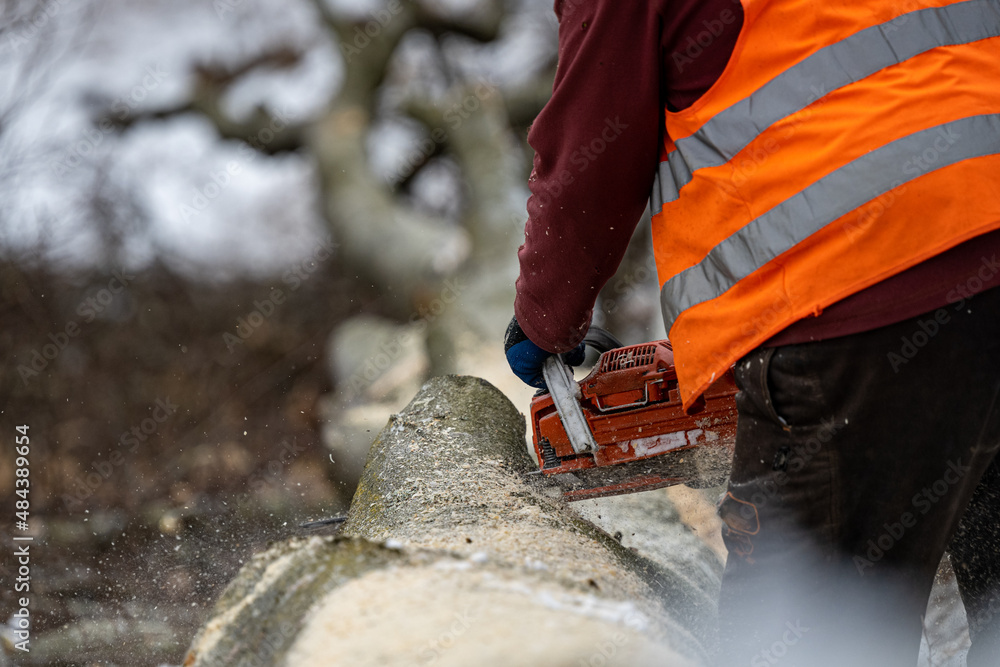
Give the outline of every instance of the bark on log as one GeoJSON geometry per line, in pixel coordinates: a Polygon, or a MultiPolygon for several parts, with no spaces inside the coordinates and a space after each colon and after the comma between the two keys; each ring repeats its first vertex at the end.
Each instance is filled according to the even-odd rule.
{"type": "Polygon", "coordinates": [[[213,616],[194,641],[184,665],[470,665],[705,665],[714,634],[714,592],[711,577],[688,576],[689,560],[678,569],[636,554],[565,505],[543,480],[523,474],[534,468],[525,446],[523,418],[498,390],[479,378],[451,376],[431,379],[403,411],[392,418],[375,441],[341,537],[297,539],[273,547],[246,566],[220,599],[213,616]]]}

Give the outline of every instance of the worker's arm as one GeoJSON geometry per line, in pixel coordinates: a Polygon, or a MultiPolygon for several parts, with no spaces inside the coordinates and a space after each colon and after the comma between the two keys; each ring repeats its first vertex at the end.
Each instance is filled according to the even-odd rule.
{"type": "Polygon", "coordinates": [[[520,269],[514,315],[529,340],[548,352],[563,352],[577,347],[587,331],[598,292],[616,271],[648,198],[657,164],[663,102],[660,96],[660,23],[655,14],[655,3],[624,3],[607,0],[566,0],[556,5],[559,18],[559,63],[551,99],[532,126],[527,139],[535,151],[524,245],[519,250],[520,269]]]}
{"type": "Polygon", "coordinates": [[[586,333],[598,292],[615,273],[648,198],[659,159],[664,106],[679,110],[691,105],[710,88],[724,70],[739,35],[743,17],[740,0],[650,0],[640,3],[623,3],[616,0],[557,0],[556,11],[559,18],[559,64],[551,99],[535,121],[527,139],[535,151],[524,245],[518,250],[521,270],[517,283],[515,318],[506,338],[507,358],[516,374],[537,387],[546,355],[576,348],[586,333]]]}

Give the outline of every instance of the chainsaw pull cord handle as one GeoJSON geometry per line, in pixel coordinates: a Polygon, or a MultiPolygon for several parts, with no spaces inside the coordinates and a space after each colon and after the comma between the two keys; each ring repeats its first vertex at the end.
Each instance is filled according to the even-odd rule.
{"type": "MultiPolygon", "coordinates": [[[[579,402],[582,397],[579,385],[575,380],[571,369],[563,360],[561,355],[552,355],[546,359],[543,365],[543,376],[563,426],[575,453],[596,452],[598,448],[592,432],[586,420],[579,402]]],[[[607,331],[598,327],[591,327],[584,339],[584,343],[593,347],[599,351],[604,352],[623,346],[619,340],[607,331]]]]}

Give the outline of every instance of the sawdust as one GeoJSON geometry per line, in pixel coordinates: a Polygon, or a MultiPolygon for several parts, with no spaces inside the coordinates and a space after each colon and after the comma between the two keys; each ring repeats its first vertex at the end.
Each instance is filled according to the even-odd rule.
{"type": "Polygon", "coordinates": [[[594,499],[573,503],[570,507],[617,538],[621,544],[672,569],[690,583],[691,587],[706,592],[715,600],[721,585],[722,564],[713,553],[689,527],[682,523],[678,509],[671,500],[667,489],[658,489],[634,494],[594,499]]]}

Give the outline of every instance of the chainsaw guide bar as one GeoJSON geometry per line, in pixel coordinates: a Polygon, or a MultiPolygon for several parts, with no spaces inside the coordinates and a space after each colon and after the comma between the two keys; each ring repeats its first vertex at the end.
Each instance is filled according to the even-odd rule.
{"type": "Polygon", "coordinates": [[[712,486],[722,483],[728,474],[735,440],[737,417],[735,398],[737,390],[731,369],[707,389],[694,414],[686,414],[681,403],[670,343],[666,340],[605,350],[589,375],[576,384],[568,367],[556,356],[550,357],[545,373],[549,390],[534,397],[531,404],[533,446],[541,474],[558,483],[567,502],[630,493],[684,483],[694,487],[712,486]]]}

